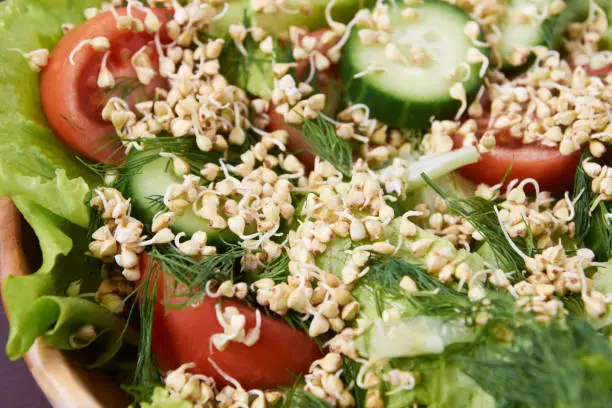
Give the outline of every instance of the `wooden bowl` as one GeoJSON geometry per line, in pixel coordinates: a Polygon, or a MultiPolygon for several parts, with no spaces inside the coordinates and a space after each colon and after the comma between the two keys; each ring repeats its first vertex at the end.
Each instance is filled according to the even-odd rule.
{"type": "MultiPolygon", "coordinates": [[[[96,372],[85,369],[76,362],[70,359],[64,352],[45,346],[39,337],[25,356],[25,361],[34,378],[54,408],[102,408],[127,407],[130,402],[129,398],[109,379],[96,372]]],[[[24,220],[10,198],[0,197],[0,282],[9,275],[20,276],[29,274],[28,256],[39,256],[27,252],[36,251],[37,244],[34,236],[24,235],[24,220]]]]}

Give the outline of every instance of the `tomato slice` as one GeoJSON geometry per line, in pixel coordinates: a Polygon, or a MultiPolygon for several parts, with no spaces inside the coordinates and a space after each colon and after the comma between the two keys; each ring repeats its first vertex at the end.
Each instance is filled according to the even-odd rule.
{"type": "MultiPolygon", "coordinates": [[[[511,170],[506,179],[506,183],[514,179],[522,180],[528,178],[534,178],[538,183],[541,190],[550,191],[554,193],[561,193],[572,188],[575,173],[580,157],[580,151],[569,155],[562,155],[557,148],[544,146],[537,144],[524,145],[519,141],[509,141],[513,138],[508,135],[497,135],[497,144],[492,151],[482,154],[478,162],[461,168],[459,173],[470,180],[479,183],[485,183],[489,185],[494,185],[501,182],[511,166],[511,170]]],[[[462,138],[455,137],[455,148],[462,147],[462,138]]]]}
{"type": "MultiPolygon", "coordinates": [[[[132,55],[146,45],[154,69],[157,69],[157,56],[153,43],[154,35],[144,32],[136,33],[126,29],[120,30],[116,28],[116,20],[111,12],[106,12],[77,26],[68,32],[56,45],[51,52],[49,62],[41,74],[41,102],[48,121],[58,137],[79,153],[93,160],[107,163],[120,161],[123,156],[122,150],[115,153],[120,143],[112,143],[112,138],[116,133],[112,125],[102,120],[101,113],[104,103],[110,97],[109,92],[104,92],[96,85],[104,52],[96,52],[89,46],[84,46],[73,55],[74,65],[70,63],[69,56],[81,41],[104,35],[109,41],[110,45],[107,67],[115,79],[115,91],[132,102],[139,98],[152,98],[155,87],[168,88],[167,80],[158,75],[145,87],[140,85],[130,61],[132,55]]],[[[173,12],[163,9],[152,9],[164,27],[173,12]]],[[[133,17],[144,21],[145,15],[143,11],[132,8],[131,13],[133,17]]],[[[159,35],[164,43],[169,41],[163,27],[159,35]]],[[[117,9],[118,15],[126,15],[127,9],[117,9]]]]}
{"type": "MultiPolygon", "coordinates": [[[[225,372],[237,380],[247,389],[265,389],[294,384],[297,375],[306,373],[311,363],[322,356],[317,344],[303,332],[293,329],[280,320],[262,315],[260,336],[258,341],[251,347],[232,341],[223,352],[208,346],[211,335],[224,332],[216,317],[215,304],[220,301],[223,308],[230,306],[236,307],[246,318],[246,332],[256,325],[256,311],[243,303],[232,299],[215,299],[207,297],[197,306],[178,309],[165,307],[163,299],[163,272],[160,276],[160,289],[155,307],[152,340],[153,351],[161,368],[165,370],[175,369],[185,363],[195,362],[194,372],[213,377],[218,384],[228,383],[208,361],[209,356],[225,372]]],[[[143,278],[149,270],[150,257],[143,255],[140,264],[143,278]]]]}
{"type": "MultiPolygon", "coordinates": [[[[286,130],[289,135],[287,149],[292,152],[296,152],[296,155],[309,171],[314,169],[315,155],[310,152],[311,148],[305,139],[303,134],[293,126],[285,123],[282,115],[278,114],[273,106],[271,106],[268,113],[270,118],[270,123],[268,128],[270,131],[281,130],[286,130]]],[[[319,88],[324,90],[334,86],[341,86],[339,79],[338,68],[335,63],[327,70],[322,72],[318,72],[315,79],[319,88]]],[[[310,73],[310,63],[309,59],[304,59],[297,62],[296,71],[297,78],[301,81],[306,80],[310,73]]],[[[323,54],[329,50],[334,43],[330,44],[321,44],[320,40],[324,33],[330,31],[330,29],[319,29],[308,34],[308,36],[316,38],[318,43],[316,49],[323,54]]]]}

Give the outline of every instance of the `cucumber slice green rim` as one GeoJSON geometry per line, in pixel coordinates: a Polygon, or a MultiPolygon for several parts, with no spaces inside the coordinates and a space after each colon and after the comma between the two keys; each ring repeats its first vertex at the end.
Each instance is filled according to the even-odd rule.
{"type": "Polygon", "coordinates": [[[549,8],[556,0],[512,0],[508,6],[505,15],[500,23],[501,37],[497,48],[503,71],[514,71],[528,67],[531,59],[529,49],[539,45],[551,46],[556,45],[560,47],[561,43],[554,37],[561,35],[568,21],[564,18],[559,18],[559,15],[549,15],[540,22],[541,16],[545,16],[549,8]],[[527,15],[533,15],[529,20],[527,15]]]}
{"type": "MultiPolygon", "coordinates": [[[[180,183],[181,179],[172,172],[169,158],[159,156],[147,160],[139,172],[133,175],[126,184],[126,191],[132,200],[132,213],[139,219],[148,224],[152,221],[159,209],[151,199],[155,197],[163,196],[168,186],[173,183],[180,183]]],[[[206,232],[208,243],[214,245],[222,245],[226,243],[233,243],[238,241],[238,237],[228,229],[217,230],[210,227],[210,222],[196,215],[191,208],[187,208],[184,214],[176,217],[171,229],[176,233],[184,232],[188,237],[199,231],[206,232]]],[[[129,156],[127,160],[135,160],[142,159],[144,155],[152,155],[157,156],[158,152],[147,152],[141,153],[137,152],[129,156]]]]}
{"type": "Polygon", "coordinates": [[[475,24],[462,9],[438,0],[430,0],[414,6],[389,5],[390,30],[388,44],[375,43],[366,45],[361,41],[358,28],[353,30],[343,52],[340,63],[340,74],[351,102],[367,104],[375,118],[390,126],[419,129],[427,127],[432,117],[436,119],[454,119],[461,108],[466,108],[476,95],[483,82],[484,72],[488,65],[488,53],[481,35],[473,40],[465,33],[467,24],[475,24]],[[421,64],[416,56],[423,49],[428,56],[426,62],[421,64]],[[407,9],[412,9],[411,18],[407,18],[407,9]],[[465,90],[465,101],[458,97],[465,90]],[[396,58],[390,58],[390,52],[395,54],[396,58]],[[464,90],[457,89],[460,83],[464,90]]]}

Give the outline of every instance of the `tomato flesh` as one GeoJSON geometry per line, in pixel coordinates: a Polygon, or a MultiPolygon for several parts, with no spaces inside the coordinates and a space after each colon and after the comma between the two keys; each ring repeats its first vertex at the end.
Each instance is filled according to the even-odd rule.
{"type": "MultiPolygon", "coordinates": [[[[524,180],[522,179],[533,178],[538,182],[541,190],[550,191],[554,193],[561,193],[572,188],[575,173],[580,157],[579,151],[569,155],[562,155],[557,148],[544,146],[537,144],[524,145],[519,142],[509,141],[510,136],[497,136],[497,144],[490,152],[482,154],[478,162],[461,168],[459,173],[470,180],[479,183],[485,183],[489,185],[494,185],[503,181],[509,168],[511,169],[506,179],[505,184],[514,179],[524,180]]],[[[462,138],[455,137],[455,148],[462,147],[462,138]]]]}
{"type": "MultiPolygon", "coordinates": [[[[311,363],[322,356],[317,344],[303,332],[293,329],[280,320],[262,315],[260,338],[252,347],[231,341],[225,350],[221,351],[209,347],[209,339],[214,334],[223,333],[223,329],[217,319],[215,309],[216,302],[221,302],[223,308],[230,306],[236,307],[246,318],[246,333],[257,324],[255,310],[243,303],[232,299],[214,299],[207,296],[198,306],[179,309],[168,308],[164,305],[162,288],[158,293],[154,314],[152,345],[153,351],[160,366],[164,370],[175,369],[185,363],[195,363],[194,372],[213,377],[218,384],[228,383],[208,361],[209,357],[226,373],[237,380],[247,389],[265,389],[294,384],[297,375],[306,373],[311,363]]],[[[148,256],[142,256],[141,261],[142,277],[148,272],[150,260],[148,256]]],[[[160,276],[159,286],[163,287],[163,277],[160,276]]]]}
{"type": "MultiPolygon", "coordinates": [[[[167,80],[158,75],[146,86],[141,85],[136,78],[136,73],[131,64],[130,58],[144,46],[148,45],[146,51],[151,58],[152,68],[157,70],[157,55],[153,44],[154,36],[146,31],[136,33],[126,29],[120,30],[116,28],[116,20],[111,12],[106,12],[73,28],[58,42],[51,52],[48,64],[43,71],[41,77],[41,103],[46,116],[56,135],[80,154],[93,160],[107,163],[121,161],[123,154],[117,139],[113,142],[116,132],[111,123],[103,120],[101,114],[103,106],[110,96],[119,96],[130,102],[152,98],[156,87],[168,88],[167,80]],[[103,91],[96,85],[104,52],[96,52],[87,44],[73,54],[74,66],[68,59],[78,43],[103,35],[109,40],[110,46],[107,67],[113,75],[115,82],[114,91],[103,91]]],[[[163,9],[152,9],[164,27],[173,12],[163,9]]],[[[133,17],[144,21],[145,13],[134,8],[130,11],[133,17]]],[[[163,28],[160,33],[161,42],[168,42],[167,34],[163,28]]],[[[117,9],[118,15],[126,15],[127,9],[117,9]]]]}

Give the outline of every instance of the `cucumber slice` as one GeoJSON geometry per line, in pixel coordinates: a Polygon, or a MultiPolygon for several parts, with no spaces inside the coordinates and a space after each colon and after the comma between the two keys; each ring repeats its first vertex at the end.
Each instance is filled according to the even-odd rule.
{"type": "Polygon", "coordinates": [[[500,55],[503,70],[514,70],[528,66],[530,61],[513,61],[512,57],[516,47],[525,47],[527,48],[540,45],[551,47],[557,47],[563,44],[561,39],[568,21],[558,15],[549,17],[540,23],[534,20],[529,22],[524,22],[522,15],[530,10],[535,11],[540,15],[547,12],[548,7],[556,0],[511,0],[508,6],[506,14],[502,20],[500,25],[500,29],[502,34],[498,48],[500,55]]]}
{"type": "MultiPolygon", "coordinates": [[[[325,16],[325,9],[330,0],[311,0],[310,4],[312,8],[308,14],[300,10],[301,0],[287,0],[285,6],[286,10],[294,10],[298,12],[281,12],[268,14],[254,11],[251,0],[239,0],[228,2],[228,9],[223,17],[213,23],[209,30],[212,35],[223,37],[227,34],[231,24],[242,23],[246,14],[251,24],[256,24],[271,34],[287,34],[290,26],[300,26],[312,30],[327,27],[327,22],[325,16]]],[[[335,21],[347,23],[360,8],[372,6],[376,0],[336,0],[333,6],[331,14],[335,21]]]]}
{"type": "MultiPolygon", "coordinates": [[[[163,196],[168,186],[173,183],[181,183],[182,179],[174,174],[172,170],[171,159],[163,157],[153,158],[144,165],[137,174],[130,178],[126,186],[126,193],[131,198],[132,206],[132,215],[149,225],[158,211],[150,198],[156,196],[163,196]]],[[[176,217],[172,229],[176,233],[183,232],[187,235],[191,235],[198,231],[206,232],[209,244],[216,245],[225,242],[234,243],[239,238],[228,229],[220,230],[211,229],[208,221],[197,216],[189,207],[183,215],[176,217]]],[[[141,153],[137,152],[129,156],[128,160],[142,160],[144,155],[158,155],[153,152],[141,153]]]]}
{"type": "Polygon", "coordinates": [[[252,95],[269,100],[271,99],[274,86],[274,76],[272,72],[272,57],[267,55],[257,48],[252,51],[252,58],[243,56],[232,44],[221,56],[221,65],[226,78],[232,83],[245,90],[252,95]]]}
{"type": "MultiPolygon", "coordinates": [[[[437,0],[430,0],[418,5],[391,7],[389,13],[392,30],[390,36],[391,42],[406,59],[410,55],[410,46],[420,46],[434,56],[422,66],[410,65],[406,62],[389,60],[386,55],[386,45],[377,44],[364,45],[358,35],[358,31],[354,30],[344,48],[340,63],[340,71],[347,94],[353,102],[366,104],[374,117],[391,126],[403,128],[424,128],[429,126],[431,117],[438,119],[454,118],[462,103],[450,97],[450,89],[458,81],[450,77],[459,66],[467,64],[470,68],[470,73],[463,83],[466,93],[468,105],[476,95],[483,81],[479,74],[482,63],[467,63],[469,49],[475,46],[463,31],[466,23],[471,22],[470,18],[462,9],[437,0]],[[420,17],[415,21],[408,22],[402,15],[403,10],[409,7],[419,12],[420,17]],[[359,76],[372,68],[372,64],[382,67],[385,71],[378,71],[359,76]]],[[[479,48],[482,54],[488,57],[486,49],[479,48]]]]}

